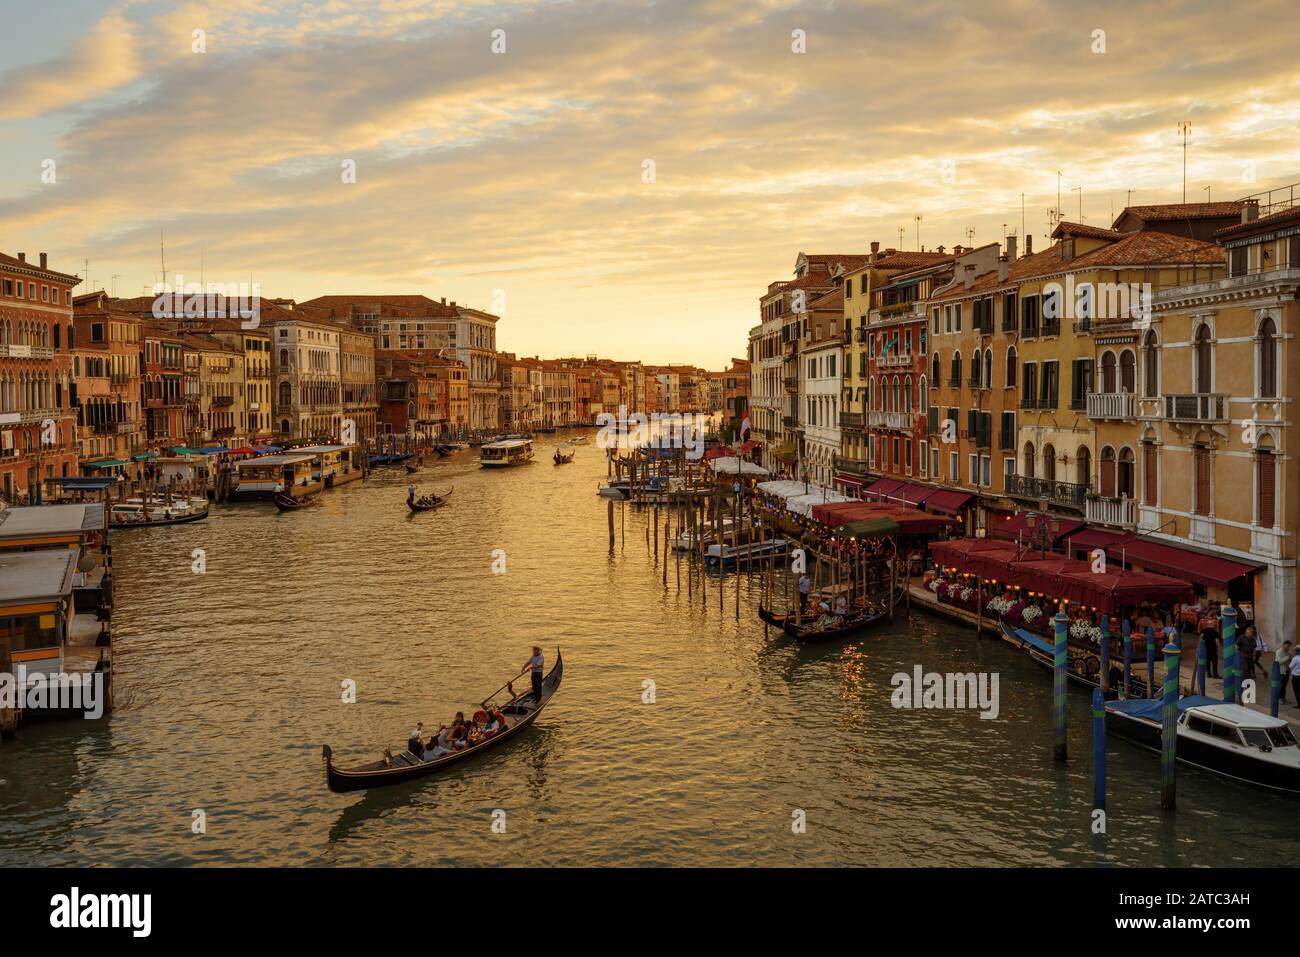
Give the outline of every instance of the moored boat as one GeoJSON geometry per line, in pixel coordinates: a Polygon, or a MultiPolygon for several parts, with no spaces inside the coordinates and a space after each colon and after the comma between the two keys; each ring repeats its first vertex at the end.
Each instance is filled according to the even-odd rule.
{"type": "Polygon", "coordinates": [[[785,539],[777,537],[748,542],[743,540],[734,545],[724,539],[724,544],[720,545],[715,543],[707,547],[705,555],[707,564],[725,567],[747,560],[755,560],[784,554],[790,545],[785,539]]]}
{"type": "MultiPolygon", "coordinates": [[[[1032,659],[1048,669],[1055,669],[1055,649],[1052,641],[1023,628],[1015,628],[1004,620],[999,620],[998,625],[1004,639],[1024,652],[1032,659]]],[[[1082,647],[1076,642],[1070,642],[1067,648],[1067,677],[1074,682],[1088,688],[1100,687],[1100,657],[1098,652],[1082,647]]],[[[1144,672],[1146,663],[1134,661],[1130,671],[1129,695],[1144,698],[1148,697],[1148,682],[1139,676],[1139,666],[1144,672]]],[[[1116,696],[1123,679],[1122,659],[1112,655],[1109,662],[1111,675],[1109,696],[1116,696]]]]}
{"type": "MultiPolygon", "coordinates": [[[[1300,747],[1287,721],[1242,706],[1199,695],[1183,697],[1179,702],[1176,729],[1176,755],[1179,762],[1243,782],[1293,794],[1300,794],[1300,747]]],[[[1162,749],[1162,699],[1130,699],[1106,702],[1105,717],[1107,730],[1157,752],[1162,749]]]]}
{"type": "MultiPolygon", "coordinates": [[[[377,761],[351,768],[342,768],[334,766],[332,751],[328,744],[323,746],[322,753],[328,787],[337,793],[401,783],[443,771],[467,761],[519,735],[533,723],[558,690],[563,674],[563,659],[557,648],[555,665],[543,680],[541,700],[535,700],[531,690],[515,695],[511,682],[505,685],[512,697],[498,709],[507,717],[507,728],[468,747],[427,761],[408,750],[386,749],[385,756],[377,761]]],[[[490,707],[490,697],[481,704],[484,709],[490,707]]]]}
{"type": "Polygon", "coordinates": [[[114,528],[155,527],[180,524],[204,520],[208,517],[209,504],[205,498],[194,497],[169,501],[151,498],[147,504],[142,498],[133,498],[113,504],[110,509],[110,525],[114,528]]]}
{"type": "Polygon", "coordinates": [[[802,642],[823,642],[850,637],[892,619],[894,607],[903,595],[904,589],[899,586],[891,601],[888,597],[867,599],[860,607],[853,609],[846,614],[825,613],[811,619],[806,617],[802,623],[795,620],[794,616],[786,616],[782,627],[786,634],[802,642]]]}

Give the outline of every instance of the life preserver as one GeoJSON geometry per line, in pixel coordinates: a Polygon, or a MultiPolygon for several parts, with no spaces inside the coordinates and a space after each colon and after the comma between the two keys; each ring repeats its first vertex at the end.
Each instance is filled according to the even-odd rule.
{"type": "Polygon", "coordinates": [[[484,725],[488,722],[488,714],[483,710],[477,710],[473,716],[473,721],[475,724],[484,725]]]}

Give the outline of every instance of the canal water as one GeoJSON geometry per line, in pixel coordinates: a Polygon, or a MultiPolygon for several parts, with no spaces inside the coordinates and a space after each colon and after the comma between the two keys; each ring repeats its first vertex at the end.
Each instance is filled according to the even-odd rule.
{"type": "Polygon", "coordinates": [[[409,477],[399,468],[326,494],[321,508],[280,515],[269,503],[220,506],[205,524],[113,533],[116,580],[115,643],[117,710],[105,721],[32,726],[0,749],[0,864],[449,865],[1280,865],[1298,860],[1296,802],[1180,767],[1177,814],[1160,812],[1158,757],[1117,739],[1109,747],[1109,833],[1092,835],[1089,697],[1071,693],[1068,765],[1053,762],[1050,675],[1007,646],[920,612],[859,640],[805,647],[765,631],[754,615],[759,586],[744,589],[737,621],[733,575],[690,598],[670,563],[667,587],[646,548],[646,513],[615,505],[618,543],[609,553],[605,501],[594,494],[606,471],[601,449],[580,444],[574,464],[555,468],[543,443],[536,464],[499,472],[478,470],[472,449],[430,464],[417,478],[423,490],[455,489],[448,508],[411,517],[403,504],[409,477]],[[332,794],[325,787],[320,751],[329,742],[341,764],[372,760],[385,742],[400,747],[417,719],[435,727],[519,672],[534,643],[565,656],[564,686],[524,737],[444,776],[368,793],[332,794]],[[895,710],[890,677],[920,664],[927,671],[997,673],[1001,713],[986,721],[975,711],[895,710]],[[205,550],[206,572],[193,571],[195,548],[205,550]],[[357,703],[341,701],[348,680],[356,682],[357,703]]]}

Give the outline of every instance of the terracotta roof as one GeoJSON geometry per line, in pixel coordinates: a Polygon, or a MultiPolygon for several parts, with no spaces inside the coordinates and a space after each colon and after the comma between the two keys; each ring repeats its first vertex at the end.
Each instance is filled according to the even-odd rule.
{"type": "Polygon", "coordinates": [[[1188,203],[1130,206],[1121,211],[1112,225],[1116,226],[1127,216],[1146,222],[1187,219],[1225,218],[1239,215],[1244,201],[1234,201],[1199,203],[1188,203]]]}
{"type": "Polygon", "coordinates": [[[956,254],[950,253],[911,251],[912,252],[900,251],[877,259],[871,266],[878,269],[888,269],[909,270],[926,267],[956,259],[956,254]]]}
{"type": "Polygon", "coordinates": [[[1223,227],[1216,231],[1214,235],[1221,238],[1231,238],[1242,235],[1247,235],[1262,228],[1266,229],[1285,224],[1292,220],[1300,221],[1300,205],[1244,223],[1236,223],[1223,227]]]}
{"type": "Polygon", "coordinates": [[[810,304],[810,308],[815,309],[838,309],[842,308],[844,299],[843,292],[843,288],[837,288],[812,300],[810,304]]]}
{"type": "Polygon", "coordinates": [[[11,268],[31,270],[39,273],[43,273],[62,280],[69,281],[75,284],[81,282],[80,277],[75,275],[62,273],[48,268],[43,268],[39,265],[39,261],[35,262],[21,260],[0,252],[0,266],[7,266],[11,268]]]}
{"type": "Polygon", "coordinates": [[[803,254],[809,265],[818,264],[824,266],[828,273],[834,266],[841,266],[848,272],[871,260],[870,254],[859,254],[803,254]]]}
{"type": "Polygon", "coordinates": [[[358,306],[370,306],[389,307],[401,310],[413,310],[411,315],[420,314],[446,318],[459,318],[459,313],[456,308],[420,294],[414,295],[334,295],[317,297],[300,304],[313,309],[326,309],[333,313],[338,310],[358,306]]]}
{"type": "Polygon", "coordinates": [[[1066,221],[1061,221],[1051,235],[1052,239],[1059,239],[1068,236],[1073,236],[1110,240],[1122,239],[1125,234],[1114,230],[1066,221]]]}

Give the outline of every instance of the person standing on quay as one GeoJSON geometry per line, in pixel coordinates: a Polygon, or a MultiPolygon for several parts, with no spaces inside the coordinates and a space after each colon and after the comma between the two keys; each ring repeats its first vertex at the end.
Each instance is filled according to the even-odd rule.
{"type": "Polygon", "coordinates": [[[532,691],[536,701],[540,706],[542,695],[542,686],[544,663],[542,649],[538,646],[533,646],[532,650],[533,654],[526,663],[525,667],[531,670],[532,691]]]}
{"type": "Polygon", "coordinates": [[[1285,640],[1275,655],[1275,661],[1278,666],[1282,680],[1279,697],[1280,703],[1285,703],[1289,671],[1289,663],[1294,654],[1291,640],[1285,640]]]}
{"type": "Polygon", "coordinates": [[[1218,663],[1218,644],[1219,636],[1217,631],[1208,623],[1201,629],[1201,638],[1205,641],[1207,662],[1206,667],[1206,677],[1211,678],[1220,678],[1218,663]]]}
{"type": "Polygon", "coordinates": [[[1300,655],[1293,654],[1288,664],[1291,677],[1291,681],[1292,689],[1297,701],[1300,702],[1300,655]]]}

